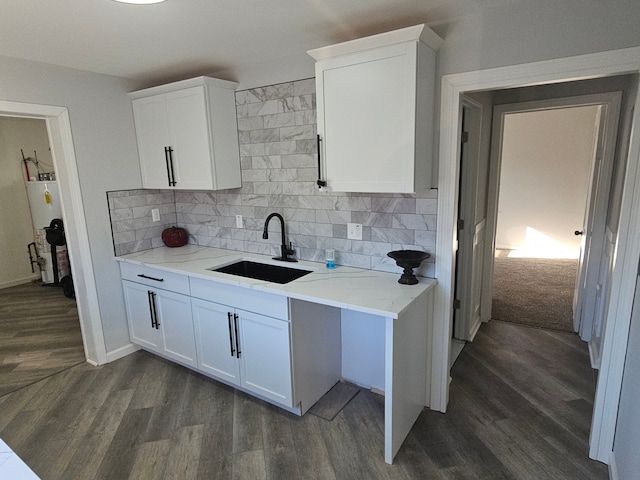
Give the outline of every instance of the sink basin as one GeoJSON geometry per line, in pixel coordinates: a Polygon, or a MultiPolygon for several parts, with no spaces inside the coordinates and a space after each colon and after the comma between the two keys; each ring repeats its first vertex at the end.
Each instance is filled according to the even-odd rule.
{"type": "Polygon", "coordinates": [[[312,272],[313,271],[299,268],[294,268],[246,260],[243,260],[219,267],[213,267],[208,270],[261,280],[282,284],[288,283],[312,272]]]}

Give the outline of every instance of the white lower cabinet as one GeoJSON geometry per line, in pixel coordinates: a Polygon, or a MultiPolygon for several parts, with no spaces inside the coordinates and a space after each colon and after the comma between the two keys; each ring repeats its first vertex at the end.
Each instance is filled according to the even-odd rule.
{"type": "Polygon", "coordinates": [[[242,352],[240,354],[241,384],[244,388],[288,406],[293,406],[292,391],[292,376],[289,322],[248,312],[239,311],[242,352]]]}
{"type": "Polygon", "coordinates": [[[155,352],[189,366],[196,366],[196,355],[193,325],[191,314],[191,302],[188,296],[156,288],[130,281],[123,280],[123,288],[131,341],[146,349],[155,352]]]}
{"type": "Polygon", "coordinates": [[[160,333],[155,321],[151,308],[150,291],[147,287],[130,281],[123,281],[123,289],[130,337],[131,341],[141,346],[146,349],[157,352],[161,351],[160,341],[161,343],[160,333]]]}
{"type": "Polygon", "coordinates": [[[198,368],[202,371],[234,385],[239,385],[239,378],[240,372],[238,359],[236,357],[235,331],[236,323],[230,309],[226,306],[194,298],[192,302],[192,309],[197,342],[198,368]]]}
{"type": "Polygon", "coordinates": [[[189,291],[189,284],[187,276],[139,265],[122,262],[120,266],[130,338],[132,342],[146,349],[190,367],[195,367],[197,363],[194,332],[189,291]]]}
{"type": "Polygon", "coordinates": [[[290,325],[288,321],[269,317],[200,299],[194,298],[192,302],[193,315],[196,332],[199,369],[220,379],[288,407],[293,407],[290,343],[290,325]]]}
{"type": "Polygon", "coordinates": [[[279,406],[299,415],[303,414],[340,380],[341,365],[340,332],[340,309],[324,305],[291,299],[286,296],[269,293],[122,261],[120,267],[131,342],[158,354],[279,406]]]}

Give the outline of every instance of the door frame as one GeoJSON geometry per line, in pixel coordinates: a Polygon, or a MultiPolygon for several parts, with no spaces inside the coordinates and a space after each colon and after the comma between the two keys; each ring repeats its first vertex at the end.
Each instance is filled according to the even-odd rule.
{"type": "MultiPolygon", "coordinates": [[[[455,236],[456,206],[459,170],[458,157],[458,118],[462,92],[510,88],[562,82],[640,72],[640,46],[623,49],[498,68],[442,76],[441,93],[438,198],[437,247],[439,260],[436,264],[437,289],[435,293],[431,375],[432,383],[430,405],[433,410],[446,411],[450,379],[448,361],[453,324],[452,312],[454,272],[453,243],[455,236]]],[[[640,256],[640,193],[640,98],[636,95],[620,216],[620,224],[611,281],[611,298],[607,311],[607,322],[603,337],[603,354],[596,392],[590,442],[590,457],[608,464],[612,450],[625,354],[626,350],[637,267],[637,260],[640,256]]]]}
{"type": "Polygon", "coordinates": [[[70,260],[70,269],[72,273],[86,361],[95,365],[107,363],[107,355],[103,332],[92,260],[82,197],[68,109],[64,107],[33,104],[0,100],[0,116],[44,119],[46,123],[53,162],[60,189],[61,204],[65,225],[65,232],[70,260]]]}
{"type": "MultiPolygon", "coordinates": [[[[598,120],[596,143],[593,150],[598,149],[601,136],[605,144],[600,156],[597,152],[591,161],[588,196],[586,200],[586,211],[592,209],[595,219],[590,223],[591,231],[595,225],[602,228],[593,234],[587,231],[583,237],[587,239],[589,245],[588,250],[596,255],[589,256],[584,274],[588,275],[589,284],[595,291],[605,246],[605,226],[609,198],[622,96],[620,90],[602,93],[571,96],[524,102],[494,105],[494,109],[492,130],[488,209],[488,235],[492,233],[492,248],[485,251],[485,265],[490,266],[491,277],[493,279],[495,243],[497,231],[499,192],[502,167],[502,152],[505,115],[510,114],[553,110],[577,107],[598,106],[604,109],[604,122],[598,120]]],[[[582,303],[579,303],[575,314],[574,327],[584,341],[590,341],[594,315],[588,317],[587,321],[578,323],[581,319],[582,303]]],[[[490,307],[492,291],[488,289],[483,300],[490,307]]],[[[595,305],[595,296],[589,299],[592,310],[595,305]]],[[[576,279],[576,287],[584,278],[579,275],[576,279]]],[[[584,295],[584,289],[580,288],[580,294],[584,295]]]]}

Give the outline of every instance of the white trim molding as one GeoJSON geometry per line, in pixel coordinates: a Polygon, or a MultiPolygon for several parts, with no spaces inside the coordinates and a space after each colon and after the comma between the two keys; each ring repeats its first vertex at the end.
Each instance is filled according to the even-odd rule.
{"type": "MultiPolygon", "coordinates": [[[[438,280],[435,298],[431,408],[445,412],[448,399],[449,377],[449,353],[452,330],[452,311],[454,272],[453,243],[455,239],[455,226],[459,171],[458,158],[458,119],[461,108],[461,94],[474,91],[499,89],[555,83],[640,72],[640,47],[624,49],[478,71],[442,76],[441,94],[438,199],[437,251],[436,276],[438,280]]],[[[637,98],[622,201],[620,225],[611,282],[611,299],[607,315],[601,366],[596,394],[590,444],[590,457],[605,463],[609,462],[612,450],[633,298],[638,258],[640,254],[640,175],[638,170],[640,151],[640,103],[637,98]]]]}
{"type": "Polygon", "coordinates": [[[86,359],[91,363],[100,365],[106,363],[107,357],[94,274],[82,197],[68,111],[66,107],[53,106],[4,101],[0,101],[0,116],[37,118],[44,119],[46,122],[56,175],[60,188],[62,210],[65,223],[65,227],[71,271],[74,281],[78,311],[86,359]]]}
{"type": "Polygon", "coordinates": [[[114,361],[129,355],[141,349],[141,347],[132,343],[128,343],[128,344],[121,347],[115,350],[109,351],[107,354],[107,359],[106,363],[110,363],[114,361]]]}
{"type": "Polygon", "coordinates": [[[617,465],[614,452],[612,452],[611,455],[608,465],[609,475],[609,479],[612,480],[618,480],[619,478],[617,465]]]}

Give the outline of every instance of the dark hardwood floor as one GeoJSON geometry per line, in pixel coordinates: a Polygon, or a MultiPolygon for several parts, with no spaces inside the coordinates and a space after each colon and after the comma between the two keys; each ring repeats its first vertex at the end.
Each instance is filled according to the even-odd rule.
{"type": "Polygon", "coordinates": [[[39,283],[29,283],[0,290],[0,396],[4,395],[85,361],[85,357],[76,304],[75,300],[65,297],[61,288],[43,286],[39,283]]]}
{"type": "Polygon", "coordinates": [[[140,352],[98,368],[83,363],[0,398],[0,435],[42,479],[299,479],[556,479],[607,479],[607,466],[588,459],[588,441],[594,385],[586,347],[575,335],[541,330],[492,321],[482,326],[474,342],[465,348],[453,368],[449,410],[446,415],[424,409],[392,466],[383,463],[383,397],[362,389],[331,422],[310,414],[300,418],[147,353],[140,352]]]}

